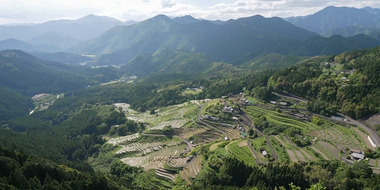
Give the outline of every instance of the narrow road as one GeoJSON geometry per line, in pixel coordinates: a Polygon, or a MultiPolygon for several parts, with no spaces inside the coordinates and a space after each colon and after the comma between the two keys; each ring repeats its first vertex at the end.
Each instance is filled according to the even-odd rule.
{"type": "Polygon", "coordinates": [[[263,133],[261,131],[254,127],[255,126],[251,123],[253,123],[250,117],[245,114],[247,113],[242,112],[241,117],[242,115],[243,123],[245,124],[256,131],[262,136],[263,136],[263,133]]]}
{"type": "Polygon", "coordinates": [[[305,103],[308,103],[308,100],[305,99],[291,94],[281,94],[276,92],[272,92],[272,94],[285,98],[293,99],[294,100],[305,103]]]}
{"type": "Polygon", "coordinates": [[[254,150],[251,144],[251,140],[250,140],[246,142],[248,143],[247,144],[251,152],[255,159],[256,164],[259,166],[259,165],[263,165],[264,163],[260,160],[258,156],[254,150]]]}
{"type": "Polygon", "coordinates": [[[274,150],[272,146],[270,141],[269,136],[266,136],[266,140],[269,147],[272,153],[272,156],[276,162],[278,160],[278,156],[274,150]]]}

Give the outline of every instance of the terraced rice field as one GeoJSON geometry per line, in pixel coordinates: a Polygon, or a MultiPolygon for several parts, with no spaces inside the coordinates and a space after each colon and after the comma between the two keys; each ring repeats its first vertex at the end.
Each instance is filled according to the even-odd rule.
{"type": "Polygon", "coordinates": [[[316,147],[315,146],[311,146],[312,149],[320,155],[321,155],[324,160],[331,160],[328,156],[316,147]]]}
{"type": "Polygon", "coordinates": [[[177,128],[181,127],[186,123],[192,119],[196,119],[194,118],[188,118],[184,116],[189,112],[199,108],[197,108],[198,105],[194,103],[190,103],[186,102],[186,103],[170,106],[161,108],[157,110],[156,109],[156,114],[151,114],[148,112],[143,112],[143,113],[132,110],[132,111],[128,110],[128,112],[125,112],[127,118],[134,121],[142,123],[146,123],[153,127],[154,129],[159,130],[165,126],[166,125],[172,125],[173,128],[177,128]]]}
{"type": "Polygon", "coordinates": [[[379,166],[378,165],[378,160],[374,159],[370,159],[369,161],[369,165],[375,167],[379,166]]]}
{"type": "Polygon", "coordinates": [[[170,120],[172,121],[168,121],[160,123],[156,126],[148,129],[149,130],[161,130],[166,126],[172,126],[173,129],[180,128],[188,121],[184,120],[170,120]]]}
{"type": "Polygon", "coordinates": [[[356,149],[363,150],[363,149],[362,145],[358,142],[352,132],[357,133],[354,129],[354,132],[347,128],[345,128],[341,126],[335,125],[335,126],[327,128],[327,129],[316,131],[309,133],[309,135],[325,140],[335,143],[337,146],[345,148],[352,148],[356,149]]]}
{"type": "Polygon", "coordinates": [[[177,174],[175,172],[169,171],[165,169],[161,168],[157,168],[159,169],[156,169],[156,175],[163,178],[166,178],[174,182],[175,182],[175,180],[177,176],[177,174]]]}
{"type": "Polygon", "coordinates": [[[340,150],[333,145],[327,142],[321,141],[319,141],[318,144],[324,148],[327,152],[328,153],[335,159],[339,160],[340,158],[339,153],[340,155],[340,150]]]}
{"type": "Polygon", "coordinates": [[[161,158],[166,159],[170,156],[175,157],[177,157],[184,151],[185,145],[180,145],[182,146],[177,146],[168,148],[164,148],[158,151],[152,153],[145,156],[139,157],[130,157],[122,158],[121,160],[122,162],[131,166],[137,167],[141,167],[145,168],[145,166],[151,166],[148,164],[152,161],[156,161],[160,159],[161,158]]]}
{"type": "Polygon", "coordinates": [[[286,150],[292,162],[298,162],[298,160],[294,154],[292,150],[286,149],[288,150],[286,150]]]}
{"type": "Polygon", "coordinates": [[[284,147],[286,147],[286,146],[285,142],[281,139],[279,138],[281,137],[275,136],[276,140],[284,147]]]}
{"type": "Polygon", "coordinates": [[[172,167],[182,167],[186,165],[187,163],[187,159],[189,158],[172,158],[174,159],[170,159],[168,165],[172,167]]]}
{"type": "Polygon", "coordinates": [[[272,111],[257,107],[253,106],[251,106],[246,108],[246,111],[250,116],[260,114],[266,115],[265,116],[268,122],[273,123],[275,123],[281,125],[285,125],[295,127],[300,129],[304,131],[314,130],[315,129],[319,129],[320,127],[314,124],[309,122],[307,123],[292,119],[287,117],[286,115],[282,114],[272,111]]]}
{"type": "Polygon", "coordinates": [[[299,149],[300,152],[304,155],[306,159],[310,161],[314,161],[315,159],[313,156],[303,149],[299,149]]]}
{"type": "Polygon", "coordinates": [[[308,161],[306,160],[308,159],[305,159],[303,155],[300,151],[296,150],[294,150],[296,156],[298,157],[299,161],[304,162],[308,161]]]}
{"type": "Polygon", "coordinates": [[[196,144],[205,144],[207,143],[216,141],[222,139],[222,138],[221,134],[213,130],[207,130],[206,132],[196,135],[198,137],[192,141],[196,144]]]}
{"type": "Polygon", "coordinates": [[[123,143],[134,140],[138,138],[139,138],[139,133],[135,133],[137,134],[134,134],[126,136],[115,138],[113,138],[109,139],[107,143],[111,144],[115,146],[120,144],[123,143]]]}
{"type": "Polygon", "coordinates": [[[157,150],[162,149],[164,145],[168,146],[172,146],[180,144],[182,142],[176,141],[170,141],[165,143],[161,142],[146,143],[140,144],[142,143],[134,143],[126,145],[120,145],[122,148],[115,153],[118,154],[122,154],[128,152],[143,152],[143,154],[147,154],[157,150]]]}
{"type": "Polygon", "coordinates": [[[247,140],[241,140],[239,141],[235,141],[228,145],[227,144],[229,150],[233,156],[242,161],[248,165],[252,165],[256,162],[255,161],[247,145],[247,140]]]}
{"type": "Polygon", "coordinates": [[[218,143],[214,143],[214,144],[210,146],[209,150],[212,151],[216,150],[221,143],[222,143],[224,142],[220,142],[218,143]]]}
{"type": "Polygon", "coordinates": [[[368,138],[368,135],[363,132],[357,128],[354,128],[354,129],[356,132],[361,138],[365,143],[367,148],[374,149],[374,148],[370,142],[368,138]]]}
{"type": "Polygon", "coordinates": [[[196,178],[196,177],[199,173],[201,169],[202,165],[202,158],[199,156],[197,156],[193,161],[180,172],[180,176],[190,184],[192,183],[191,180],[192,179],[196,178]]]}
{"type": "Polygon", "coordinates": [[[196,135],[203,133],[204,133],[208,130],[204,128],[191,128],[183,131],[181,131],[181,134],[179,136],[185,139],[188,139],[193,136],[196,135]]]}

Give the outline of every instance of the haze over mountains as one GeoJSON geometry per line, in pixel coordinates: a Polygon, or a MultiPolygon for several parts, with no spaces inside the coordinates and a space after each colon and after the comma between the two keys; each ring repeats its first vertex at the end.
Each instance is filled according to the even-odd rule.
{"type": "Polygon", "coordinates": [[[275,53],[282,55],[303,56],[328,55],[341,53],[346,51],[370,48],[380,45],[379,39],[380,33],[380,23],[379,10],[368,7],[361,9],[342,7],[328,7],[312,15],[288,18],[284,20],[280,18],[265,18],[259,15],[227,21],[210,21],[194,18],[188,15],[180,17],[170,18],[164,15],[159,15],[139,23],[132,21],[124,22],[110,17],[90,15],[76,20],[58,20],[34,25],[0,26],[0,46],[0,50],[9,49],[18,49],[29,52],[40,58],[63,63],[76,64],[90,61],[92,65],[120,65],[125,64],[140,54],[153,56],[172,51],[182,51],[190,53],[199,53],[209,56],[218,61],[230,62],[251,56],[255,55],[275,53]],[[85,57],[80,55],[92,55],[95,59],[85,57]],[[56,52],[70,52],[66,53],[53,54],[56,52]],[[344,38],[334,36],[339,34],[344,38]]]}
{"type": "MultiPolygon", "coordinates": [[[[341,29],[342,30],[348,30],[347,27],[352,29],[352,27],[369,28],[380,28],[380,9],[374,9],[370,7],[366,7],[361,9],[346,7],[337,7],[331,6],[323,9],[314,14],[306,16],[300,17],[296,17],[288,18],[287,21],[297,26],[319,34],[342,34],[338,32],[328,32],[331,30],[341,29]]],[[[359,34],[357,33],[351,33],[354,34],[359,34]]]]}

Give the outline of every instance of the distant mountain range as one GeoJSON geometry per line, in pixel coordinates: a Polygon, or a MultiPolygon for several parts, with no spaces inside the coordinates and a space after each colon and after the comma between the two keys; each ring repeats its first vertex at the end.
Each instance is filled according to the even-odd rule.
{"type": "Polygon", "coordinates": [[[229,62],[251,53],[278,53],[284,55],[300,55],[304,56],[325,55],[340,53],[347,51],[373,47],[379,45],[380,42],[367,36],[361,36],[349,38],[336,38],[338,37],[326,38],[322,37],[317,34],[295,26],[280,18],[265,18],[259,15],[235,20],[231,20],[217,24],[209,21],[195,19],[189,16],[182,17],[171,19],[164,15],[159,15],[155,17],[131,26],[121,26],[115,27],[96,38],[85,42],[69,50],[70,52],[78,54],[101,55],[93,62],[98,65],[119,65],[127,63],[136,56],[142,53],[146,53],[152,55],[158,55],[169,51],[178,50],[194,53],[200,53],[213,57],[218,61],[225,61],[229,62]]]}
{"type": "Polygon", "coordinates": [[[52,52],[61,51],[79,44],[80,42],[94,38],[108,30],[116,26],[131,25],[138,22],[132,21],[123,22],[114,18],[102,16],[88,15],[88,16],[75,20],[54,20],[39,24],[27,25],[0,26],[0,40],[15,39],[28,42],[43,50],[52,52]]]}
{"type": "Polygon", "coordinates": [[[356,28],[355,31],[357,32],[352,32],[353,27],[357,27],[365,33],[365,29],[362,28],[380,28],[380,9],[374,9],[370,7],[366,7],[361,9],[345,7],[337,7],[331,6],[323,9],[314,14],[301,17],[295,17],[287,18],[286,20],[294,25],[308,30],[319,34],[323,34],[327,36],[329,34],[336,34],[346,36],[350,33],[350,36],[358,34],[362,34],[356,28]],[[346,30],[352,30],[349,32],[346,30]],[[347,27],[352,27],[348,29],[347,27]]]}

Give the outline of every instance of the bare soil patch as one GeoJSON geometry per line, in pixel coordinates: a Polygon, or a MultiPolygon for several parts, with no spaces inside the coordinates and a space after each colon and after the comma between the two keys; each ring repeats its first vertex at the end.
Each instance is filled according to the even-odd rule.
{"type": "Polygon", "coordinates": [[[291,159],[292,162],[298,162],[298,161],[296,157],[292,151],[293,150],[286,149],[288,150],[286,150],[288,154],[291,159]]]}

